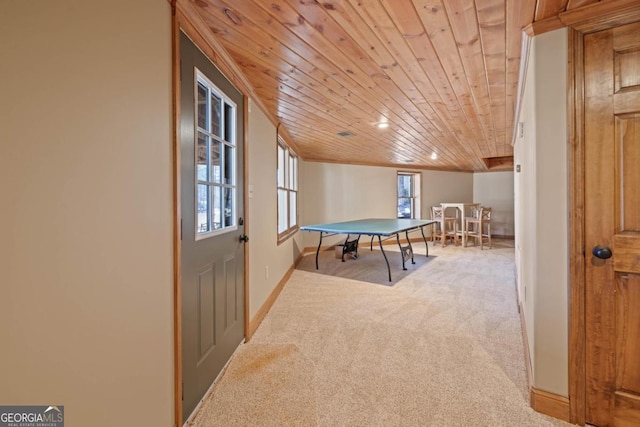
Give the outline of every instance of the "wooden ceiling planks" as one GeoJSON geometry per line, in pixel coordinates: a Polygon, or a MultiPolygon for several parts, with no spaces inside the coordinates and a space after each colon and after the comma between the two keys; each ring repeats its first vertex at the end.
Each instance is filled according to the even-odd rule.
{"type": "Polygon", "coordinates": [[[464,0],[453,0],[444,4],[452,30],[452,34],[457,46],[461,65],[475,107],[478,113],[478,118],[487,144],[480,144],[482,157],[486,157],[497,151],[499,145],[505,141],[499,141],[494,121],[496,118],[492,115],[487,76],[487,71],[482,48],[477,13],[474,3],[464,0]]]}
{"type": "Polygon", "coordinates": [[[570,10],[600,2],[600,0],[568,0],[565,10],[570,10]]]}
{"type": "MultiPolygon", "coordinates": [[[[458,48],[458,55],[462,64],[467,84],[471,92],[472,100],[478,111],[480,123],[487,141],[487,146],[495,148],[498,143],[490,107],[490,101],[488,83],[486,76],[486,70],[477,19],[477,12],[473,4],[459,0],[454,2],[445,3],[445,9],[451,24],[452,32],[458,48]],[[467,3],[466,7],[463,3],[467,3]]],[[[489,155],[486,151],[482,155],[489,155]]]]}
{"type": "MultiPolygon", "coordinates": [[[[404,41],[400,34],[394,34],[395,27],[391,26],[385,30],[378,27],[375,33],[368,29],[377,27],[374,18],[370,15],[372,7],[375,3],[367,4],[366,10],[350,3],[344,3],[347,10],[343,11],[339,8],[331,9],[333,17],[350,31],[352,38],[361,40],[369,46],[370,55],[378,65],[390,78],[380,83],[390,90],[397,87],[404,95],[399,98],[394,98],[401,110],[406,111],[410,120],[416,120],[419,133],[416,137],[416,143],[426,140],[433,143],[434,139],[429,137],[443,138],[438,133],[447,133],[448,129],[442,125],[438,116],[433,113],[424,99],[424,94],[429,88],[423,72],[418,72],[404,61],[400,63],[394,61],[400,57],[389,52],[390,46],[394,49],[402,49],[404,41]],[[356,16],[368,23],[364,26],[355,26],[347,19],[351,16],[356,16]],[[426,109],[430,114],[426,116],[427,120],[420,120],[425,114],[426,109]],[[439,132],[431,130],[434,124],[439,132]],[[420,111],[418,103],[424,108],[420,111]],[[426,129],[427,133],[419,129],[426,129]],[[416,83],[421,88],[416,88],[416,83]],[[345,12],[350,12],[348,16],[345,12]]],[[[437,151],[443,160],[447,159],[450,152],[456,150],[455,145],[444,146],[439,150],[434,150],[434,145],[428,145],[428,152],[437,151]]],[[[379,8],[376,12],[380,16],[383,12],[379,8]]],[[[402,129],[403,123],[394,123],[402,129]]],[[[458,149],[456,155],[460,153],[458,149]]]]}
{"type": "MultiPolygon", "coordinates": [[[[505,130],[508,137],[513,141],[514,139],[514,124],[518,98],[518,83],[520,75],[520,56],[522,49],[522,29],[527,25],[532,22],[536,5],[536,0],[505,1],[506,11],[506,68],[505,91],[505,130]]],[[[497,156],[503,156],[507,154],[502,153],[497,156]]]]}
{"type": "MultiPolygon", "coordinates": [[[[602,10],[613,10],[612,3],[628,5],[628,0],[453,0],[177,0],[189,3],[197,12],[252,86],[251,95],[256,97],[269,116],[277,118],[295,144],[294,148],[304,160],[469,171],[495,170],[495,165],[486,160],[511,157],[523,29],[537,23],[536,29],[547,31],[562,25],[563,13],[566,20],[580,18],[596,5],[602,10]],[[389,123],[388,129],[377,129],[376,124],[382,121],[389,123]],[[347,138],[337,135],[344,131],[351,133],[347,138]]],[[[508,167],[506,160],[500,167],[508,167]]]]}
{"type": "MultiPolygon", "coordinates": [[[[404,40],[395,34],[390,34],[388,29],[377,27],[378,32],[368,31],[361,31],[346,20],[347,16],[338,9],[334,9],[331,13],[337,22],[344,22],[343,26],[352,38],[368,52],[370,58],[386,76],[382,84],[390,91],[398,92],[401,97],[394,97],[400,109],[407,112],[409,118],[415,121],[415,128],[419,132],[418,137],[424,139],[426,149],[434,149],[433,143],[442,138],[447,131],[434,113],[431,111],[427,111],[429,120],[424,120],[425,106],[427,110],[429,106],[425,104],[424,86],[420,80],[420,76],[416,72],[416,63],[396,62],[396,59],[400,57],[391,53],[390,49],[404,49],[404,40]]],[[[372,23],[363,28],[376,27],[370,13],[381,13],[380,9],[375,10],[375,4],[371,3],[371,10],[365,11],[352,4],[344,5],[351,8],[351,14],[372,23]]],[[[381,118],[387,118],[391,124],[401,128],[410,122],[398,122],[390,118],[383,105],[381,118]]],[[[442,153],[445,157],[449,154],[442,153]]]]}
{"type": "MultiPolygon", "coordinates": [[[[371,126],[374,124],[382,117],[386,118],[392,125],[396,125],[398,129],[393,135],[395,140],[392,145],[404,145],[406,152],[404,156],[395,156],[403,159],[408,163],[416,158],[415,153],[416,147],[420,147],[418,154],[423,158],[428,158],[430,164],[438,167],[447,168],[445,162],[460,163],[465,170],[471,170],[478,167],[478,163],[468,162],[459,162],[458,158],[463,158],[469,155],[466,148],[458,142],[456,137],[440,118],[440,116],[431,110],[427,120],[416,120],[425,117],[424,110],[430,110],[431,106],[426,101],[424,97],[424,90],[420,91],[415,86],[410,84],[413,79],[401,70],[395,70],[399,67],[393,61],[393,57],[387,54],[386,58],[388,65],[381,61],[376,68],[369,68],[369,81],[363,76],[359,76],[358,80],[365,82],[364,86],[368,91],[373,93],[358,96],[364,100],[377,100],[382,99],[383,103],[375,107],[378,111],[377,114],[372,114],[368,121],[364,124],[362,120],[355,120],[355,124],[369,129],[365,132],[350,130],[358,136],[366,137],[370,140],[380,140],[380,134],[371,138],[371,131],[378,131],[371,126]],[[393,73],[399,83],[406,86],[400,86],[386,77],[387,72],[382,76],[379,71],[386,69],[390,69],[389,73],[393,73]],[[435,147],[444,139],[443,133],[448,133],[447,137],[456,144],[447,144],[440,148],[435,147]],[[437,161],[430,159],[430,154],[434,151],[438,152],[439,157],[437,161]],[[403,134],[411,138],[404,144],[401,144],[404,142],[403,134]],[[411,102],[406,104],[407,93],[412,94],[409,98],[411,102]],[[374,79],[382,77],[382,83],[374,79]],[[418,104],[425,108],[418,108],[418,104]],[[400,102],[406,102],[401,105],[400,102]]],[[[240,41],[235,45],[229,42],[226,47],[232,54],[238,56],[238,61],[245,70],[248,75],[254,75],[257,81],[262,78],[259,88],[261,90],[263,86],[268,86],[263,77],[258,77],[258,72],[255,63],[251,66],[246,54],[242,59],[240,46],[248,45],[240,41]]],[[[305,22],[312,22],[314,27],[323,27],[323,31],[331,31],[332,34],[339,34],[340,39],[344,40],[353,36],[346,34],[342,34],[334,28],[336,22],[331,22],[325,19],[320,23],[313,21],[314,17],[308,14],[306,16],[300,15],[300,21],[305,22]]],[[[216,18],[210,15],[209,10],[202,14],[214,29],[218,36],[224,40],[230,33],[226,30],[221,30],[217,29],[224,22],[225,16],[218,13],[216,18]]],[[[285,79],[278,73],[269,72],[263,69],[261,74],[268,74],[273,76],[275,80],[278,80],[279,90],[286,94],[288,90],[285,79]]],[[[354,85],[352,80],[350,84],[342,81],[339,87],[345,87],[350,86],[349,96],[353,98],[352,94],[363,94],[363,84],[354,85]]],[[[264,23],[270,19],[256,14],[246,17],[232,9],[234,13],[242,17],[242,26],[247,27],[247,20],[256,22],[261,19],[264,23]]],[[[263,46],[259,46],[262,53],[254,53],[254,57],[261,57],[260,60],[272,60],[263,52],[267,51],[269,54],[278,49],[272,49],[266,50],[263,46]]],[[[287,9],[288,3],[282,2],[272,9],[278,12],[286,11],[291,12],[292,9],[287,9]]],[[[291,127],[299,123],[299,120],[295,120],[290,124],[283,120],[283,122],[293,136],[298,133],[291,127]]],[[[330,96],[325,98],[330,101],[332,97],[340,99],[340,103],[344,101],[344,97],[339,97],[335,93],[330,96]]],[[[350,105],[358,105],[357,111],[361,111],[363,103],[359,102],[353,103],[351,101],[350,105]]],[[[245,11],[246,4],[242,4],[238,5],[234,2],[234,6],[238,6],[238,10],[245,11]]],[[[350,67],[346,73],[354,74],[358,71],[355,67],[350,67]]],[[[363,33],[362,32],[354,34],[361,40],[366,40],[363,33]]],[[[283,98],[276,96],[266,96],[270,103],[272,100],[283,98]]],[[[219,7],[226,8],[231,6],[222,2],[217,2],[219,7]]],[[[342,79],[340,73],[333,72],[332,78],[342,79]]],[[[378,50],[384,51],[383,46],[377,40],[378,50]]],[[[314,57],[314,70],[320,67],[314,57]]],[[[283,35],[280,39],[281,44],[287,43],[283,35]]],[[[376,37],[373,32],[368,35],[370,42],[372,37],[376,37]]],[[[352,49],[351,56],[358,55],[358,52],[352,49]]],[[[379,159],[375,163],[382,163],[389,160],[379,159]]],[[[337,117],[344,117],[345,115],[339,112],[337,117]]],[[[254,39],[259,36],[254,31],[254,39]]],[[[334,118],[332,122],[337,122],[339,118],[334,118]]],[[[328,50],[323,47],[316,50],[328,50]]],[[[319,121],[314,118],[313,122],[318,123],[319,121]]],[[[263,40],[265,37],[261,37],[256,40],[263,40]]],[[[328,155],[332,155],[332,152],[328,150],[328,155]]],[[[326,77],[321,80],[326,83],[326,77]]],[[[271,108],[275,108],[275,103],[273,103],[271,108]]],[[[336,131],[343,130],[341,125],[341,129],[336,129],[336,131]]],[[[285,21],[284,17],[278,19],[285,21]]],[[[292,69],[291,64],[286,65],[292,69]]],[[[247,32],[245,27],[242,32],[247,32]]],[[[269,35],[274,36],[273,31],[269,35]]],[[[298,85],[295,87],[299,88],[302,86],[298,85]]],[[[332,123],[324,120],[322,122],[332,123]]],[[[261,12],[264,14],[264,7],[261,12]]],[[[246,51],[246,47],[241,48],[246,51]]],[[[299,141],[298,145],[303,145],[299,141]]],[[[253,43],[247,43],[251,46],[253,43]]],[[[321,140],[320,143],[326,143],[321,140]]],[[[379,150],[373,150],[374,153],[379,150]]],[[[317,11],[317,7],[313,8],[317,11]]]]}
{"type": "Polygon", "coordinates": [[[536,7],[534,18],[534,21],[544,20],[556,16],[561,12],[565,11],[569,0],[538,0],[536,7]]]}
{"type": "MultiPolygon", "coordinates": [[[[350,15],[359,18],[365,25],[359,24],[360,31],[352,23],[347,21],[347,16],[336,13],[332,15],[347,28],[354,39],[361,33],[361,40],[367,43],[369,55],[372,59],[389,78],[379,83],[390,90],[395,87],[400,91],[401,97],[395,99],[400,108],[408,113],[409,118],[417,122],[419,134],[414,142],[418,144],[425,144],[428,152],[438,151],[443,160],[450,159],[464,151],[459,145],[455,137],[435,112],[427,100],[433,89],[417,61],[405,61],[403,56],[398,52],[403,52],[410,57],[414,57],[403,36],[394,25],[379,25],[378,22],[384,22],[389,20],[387,13],[378,2],[367,3],[365,8],[354,2],[347,2],[344,7],[351,6],[350,15]],[[445,145],[440,144],[440,149],[436,150],[435,144],[446,140],[452,143],[445,145]],[[375,33],[366,29],[375,28],[375,33]],[[419,129],[425,129],[427,133],[419,129]]],[[[403,127],[403,124],[391,121],[392,125],[403,127]]],[[[336,8],[336,12],[341,11],[336,8]]]]}
{"type": "MultiPolygon", "coordinates": [[[[449,146],[461,147],[455,149],[459,156],[470,155],[475,155],[473,149],[466,144],[473,133],[462,110],[458,107],[456,96],[449,84],[440,62],[427,33],[418,15],[414,12],[412,3],[407,4],[400,2],[387,2],[387,10],[394,19],[396,25],[420,67],[423,74],[422,79],[416,79],[425,97],[424,110],[430,109],[437,115],[437,119],[450,134],[447,145],[442,143],[442,147],[449,146]]],[[[412,57],[407,52],[407,57],[412,57]]]]}
{"type": "MultiPolygon", "coordinates": [[[[440,134],[435,134],[436,141],[449,141],[449,144],[443,145],[438,149],[432,145],[428,147],[429,153],[436,151],[445,159],[452,155],[456,157],[466,154],[466,150],[451,128],[447,126],[448,121],[441,119],[439,114],[446,114],[446,108],[437,96],[435,89],[424,69],[418,61],[405,61],[406,57],[415,57],[407,40],[415,33],[404,31],[402,25],[404,16],[395,17],[395,25],[390,25],[385,28],[377,27],[378,46],[372,45],[371,53],[388,73],[395,84],[401,86],[409,83],[415,86],[417,90],[409,98],[410,108],[423,126],[435,125],[440,134]],[[436,101],[433,106],[429,100],[436,101]],[[391,67],[383,64],[392,63],[391,67]]],[[[377,8],[370,8],[368,3],[365,11],[363,7],[357,12],[364,19],[368,26],[373,27],[386,14],[394,11],[377,8]]],[[[394,6],[407,6],[399,2],[393,2],[394,6]]],[[[424,32],[421,23],[417,33],[424,32]]],[[[393,15],[388,15],[388,19],[394,19],[393,15]]],[[[406,11],[406,7],[401,8],[406,11]]]]}
{"type": "Polygon", "coordinates": [[[496,133],[496,145],[493,152],[505,157],[509,151],[510,136],[506,132],[507,125],[506,120],[506,50],[506,15],[505,6],[503,0],[484,0],[476,3],[477,7],[477,16],[479,29],[480,43],[482,50],[485,72],[489,93],[494,128],[496,133]],[[499,140],[503,144],[497,144],[499,140]]]}
{"type": "MultiPolygon", "coordinates": [[[[396,99],[403,99],[397,93],[398,88],[394,85],[387,82],[386,76],[380,76],[379,69],[368,67],[370,80],[367,81],[365,76],[359,70],[347,63],[342,66],[342,70],[346,72],[347,80],[358,80],[358,73],[360,73],[359,80],[365,81],[368,88],[373,91],[377,91],[377,93],[367,94],[364,98],[371,99],[380,99],[381,95],[386,101],[386,105],[391,104],[392,108],[396,99]],[[378,83],[374,80],[379,79],[378,83]]],[[[371,125],[378,121],[381,116],[388,116],[389,114],[382,111],[372,116],[365,124],[371,125]]],[[[405,117],[398,120],[400,122],[411,121],[419,115],[408,112],[405,117]]],[[[419,125],[412,123],[410,127],[417,128],[422,131],[421,135],[429,134],[429,130],[421,129],[419,125]]],[[[352,93],[361,93],[363,89],[353,85],[352,93]]],[[[335,29],[327,25],[325,29],[323,25],[323,31],[334,33],[335,29]]],[[[398,104],[398,108],[393,109],[392,111],[399,111],[404,113],[407,110],[398,104]]],[[[348,39],[347,35],[341,34],[340,40],[344,41],[348,39]]],[[[405,142],[401,139],[395,141],[396,145],[405,142]]],[[[408,143],[409,151],[413,149],[413,144],[408,143]]],[[[351,86],[351,82],[343,82],[342,84],[351,86]]],[[[356,115],[359,111],[359,104],[355,104],[357,107],[356,115]]],[[[331,156],[334,152],[328,150],[328,155],[331,156]]],[[[400,132],[402,134],[404,127],[400,126],[400,132]]],[[[377,136],[373,140],[379,140],[381,136],[377,136]]],[[[332,158],[327,156],[326,161],[332,158]]],[[[355,132],[358,136],[361,133],[355,132]]],[[[307,19],[311,17],[301,17],[307,19]]],[[[339,76],[333,76],[339,78],[339,76]]]]}
{"type": "Polygon", "coordinates": [[[474,101],[458,51],[457,44],[447,17],[447,13],[440,0],[414,0],[416,10],[429,37],[430,43],[433,47],[443,72],[439,77],[442,84],[449,85],[455,95],[455,104],[447,107],[451,109],[460,109],[472,133],[471,137],[466,139],[465,144],[480,158],[485,154],[480,146],[488,145],[488,136],[480,121],[481,108],[475,108],[474,101]]]}

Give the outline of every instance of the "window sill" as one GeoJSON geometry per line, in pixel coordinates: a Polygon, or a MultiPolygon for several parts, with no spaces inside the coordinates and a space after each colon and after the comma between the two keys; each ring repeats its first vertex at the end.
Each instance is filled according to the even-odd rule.
{"type": "Polygon", "coordinates": [[[277,241],[277,245],[280,245],[296,234],[299,230],[299,226],[295,226],[291,228],[278,235],[277,241]]]}

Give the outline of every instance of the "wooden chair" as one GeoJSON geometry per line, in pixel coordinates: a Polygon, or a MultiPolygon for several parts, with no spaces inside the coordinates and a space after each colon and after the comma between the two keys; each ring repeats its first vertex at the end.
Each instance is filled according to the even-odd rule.
{"type": "Polygon", "coordinates": [[[476,221],[479,217],[480,213],[480,205],[471,208],[471,217],[463,217],[461,230],[458,231],[458,234],[464,243],[464,247],[468,247],[470,238],[475,238],[477,233],[476,231],[478,226],[476,221]]]}
{"type": "Polygon", "coordinates": [[[465,232],[467,236],[466,240],[468,244],[470,238],[474,238],[476,247],[478,244],[478,239],[480,242],[481,250],[483,250],[484,242],[484,238],[488,238],[489,248],[492,248],[491,235],[491,217],[492,209],[489,207],[474,208],[472,217],[465,218],[465,232]]]}
{"type": "Polygon", "coordinates": [[[444,209],[440,206],[433,206],[431,209],[431,218],[437,221],[432,228],[432,233],[431,237],[432,241],[440,239],[442,247],[445,247],[448,238],[454,241],[454,244],[457,244],[457,218],[453,217],[445,217],[444,209]]]}

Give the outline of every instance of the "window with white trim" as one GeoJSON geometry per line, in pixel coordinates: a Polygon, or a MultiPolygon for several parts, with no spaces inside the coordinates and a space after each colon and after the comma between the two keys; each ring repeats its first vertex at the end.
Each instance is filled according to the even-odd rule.
{"type": "Polygon", "coordinates": [[[196,125],[195,171],[196,199],[196,238],[204,238],[237,228],[236,219],[237,170],[236,165],[236,105],[203,74],[196,69],[195,89],[196,93],[195,119],[196,125]]]}
{"type": "Polygon", "coordinates": [[[397,218],[409,218],[418,219],[421,217],[420,188],[420,173],[406,172],[397,172],[397,218]]]}
{"type": "Polygon", "coordinates": [[[278,137],[277,152],[277,206],[278,216],[278,242],[284,241],[298,229],[298,158],[282,139],[278,137]]]}

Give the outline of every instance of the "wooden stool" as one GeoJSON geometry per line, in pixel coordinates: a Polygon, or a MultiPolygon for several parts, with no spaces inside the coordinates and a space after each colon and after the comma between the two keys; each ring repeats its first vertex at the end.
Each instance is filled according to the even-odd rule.
{"type": "Polygon", "coordinates": [[[455,245],[457,242],[457,218],[453,217],[445,217],[445,213],[443,208],[439,206],[435,206],[431,208],[431,218],[439,222],[435,223],[432,229],[432,241],[440,239],[442,247],[446,246],[446,239],[449,238],[453,240],[455,245]]]}
{"type": "Polygon", "coordinates": [[[475,240],[475,245],[477,246],[479,238],[481,249],[482,251],[484,238],[488,238],[489,248],[492,248],[491,235],[491,215],[492,209],[489,207],[474,208],[472,217],[465,218],[465,232],[467,236],[467,243],[472,236],[475,240]]]}

